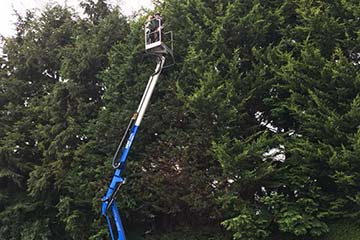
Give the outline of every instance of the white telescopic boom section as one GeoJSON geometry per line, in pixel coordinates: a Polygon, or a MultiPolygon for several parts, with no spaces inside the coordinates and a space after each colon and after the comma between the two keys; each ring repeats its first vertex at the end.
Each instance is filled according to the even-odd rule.
{"type": "Polygon", "coordinates": [[[136,119],[135,125],[138,126],[140,125],[143,117],[145,113],[147,107],[149,103],[153,92],[157,82],[160,74],[165,62],[165,57],[160,55],[157,61],[157,64],[155,72],[150,78],[142,98],[137,111],[138,115],[136,119]]]}

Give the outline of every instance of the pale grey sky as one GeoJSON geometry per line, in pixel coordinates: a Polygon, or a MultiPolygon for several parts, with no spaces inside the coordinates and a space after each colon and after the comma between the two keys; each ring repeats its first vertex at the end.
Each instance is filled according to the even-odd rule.
{"type": "MultiPolygon", "coordinates": [[[[40,9],[47,5],[45,4],[57,2],[64,6],[66,2],[66,5],[78,9],[79,4],[82,0],[1,0],[0,11],[0,34],[6,36],[12,36],[14,33],[14,23],[16,20],[13,9],[16,9],[20,13],[24,13],[26,9],[40,9]]],[[[131,15],[133,12],[138,10],[142,7],[149,8],[154,8],[150,0],[111,0],[109,1],[112,5],[116,5],[120,6],[122,10],[125,15],[131,15]]]]}

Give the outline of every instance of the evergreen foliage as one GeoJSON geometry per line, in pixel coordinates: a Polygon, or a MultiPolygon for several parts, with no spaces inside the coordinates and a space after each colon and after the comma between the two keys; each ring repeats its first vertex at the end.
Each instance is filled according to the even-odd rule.
{"type": "MultiPolygon", "coordinates": [[[[357,239],[360,211],[360,67],[360,4],[356,1],[281,0],[267,1],[236,0],[232,1],[164,0],[156,1],[166,23],[166,29],[174,31],[176,66],[163,72],[130,154],[125,173],[127,182],[117,200],[125,226],[131,239],[226,239],[252,240],[273,239],[317,239],[336,240],[344,237],[343,229],[350,229],[349,239],[357,239]]],[[[127,18],[104,0],[81,2],[84,13],[81,17],[72,10],[51,4],[39,13],[29,11],[23,16],[18,16],[16,36],[3,39],[3,55],[0,62],[0,239],[109,239],[106,224],[100,218],[100,200],[112,177],[111,159],[120,137],[139,102],[155,63],[143,53],[143,24],[149,12],[132,19],[127,18]]]]}

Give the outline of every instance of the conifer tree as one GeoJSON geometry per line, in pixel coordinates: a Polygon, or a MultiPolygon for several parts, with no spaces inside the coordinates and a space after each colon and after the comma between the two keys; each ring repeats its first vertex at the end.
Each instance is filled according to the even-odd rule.
{"type": "MultiPolygon", "coordinates": [[[[232,1],[166,0],[157,2],[157,10],[164,16],[166,30],[174,31],[176,65],[162,73],[141,127],[131,151],[125,173],[127,181],[117,199],[127,234],[137,230],[148,239],[257,239],[319,239],[339,221],[355,221],[359,215],[359,164],[360,144],[359,119],[360,115],[359,38],[359,4],[355,1],[322,1],[290,0],[261,1],[237,0],[232,1]],[[170,234],[156,235],[164,231],[170,234]]],[[[97,239],[109,237],[105,223],[100,220],[100,200],[112,176],[111,159],[120,138],[142,95],[155,64],[151,57],[144,55],[143,23],[150,12],[133,19],[125,18],[117,8],[112,7],[105,1],[88,0],[81,3],[84,13],[81,17],[69,9],[51,5],[38,14],[30,11],[18,19],[16,36],[5,39],[0,65],[0,239],[97,239]]]]}

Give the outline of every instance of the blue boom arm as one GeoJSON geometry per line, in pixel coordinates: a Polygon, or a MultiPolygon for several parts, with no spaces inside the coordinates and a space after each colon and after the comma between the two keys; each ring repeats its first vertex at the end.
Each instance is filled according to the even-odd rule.
{"type": "Polygon", "coordinates": [[[108,225],[109,230],[112,240],[118,239],[119,240],[124,240],[126,239],[120,216],[115,200],[120,188],[125,182],[125,180],[122,176],[122,172],[124,169],[129,152],[136,134],[140,125],[145,112],[148,105],[150,101],[151,96],[153,92],[157,81],[165,62],[165,57],[161,55],[157,57],[157,64],[155,72],[151,76],[149,80],[142,98],[138,108],[131,119],[123,137],[118,147],[113,159],[113,166],[115,169],[111,182],[105,195],[102,199],[102,204],[101,215],[105,217],[108,225]],[[112,223],[113,222],[115,223],[116,231],[116,236],[113,230],[112,223]],[[125,145],[125,139],[127,140],[125,145]]]}

